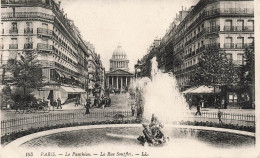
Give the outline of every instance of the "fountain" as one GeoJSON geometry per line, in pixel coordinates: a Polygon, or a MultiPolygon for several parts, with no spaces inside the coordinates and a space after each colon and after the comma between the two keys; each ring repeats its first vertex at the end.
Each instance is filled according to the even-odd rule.
{"type": "Polygon", "coordinates": [[[153,113],[164,126],[164,127],[160,129],[165,136],[170,138],[170,142],[155,150],[154,148],[143,146],[140,145],[136,139],[143,131],[142,125],[138,124],[120,124],[83,126],[58,129],[36,133],[31,136],[29,135],[10,143],[7,147],[14,149],[14,145],[23,148],[36,148],[41,150],[47,147],[48,151],[56,147],[63,148],[67,151],[73,149],[75,152],[88,151],[93,155],[102,152],[119,154],[130,154],[130,156],[144,156],[148,154],[153,157],[162,157],[162,155],[167,153],[168,157],[223,157],[223,155],[233,157],[234,155],[242,157],[247,157],[250,155],[255,154],[254,146],[255,138],[250,132],[246,133],[233,131],[229,131],[225,129],[220,129],[208,127],[207,128],[192,126],[173,125],[172,123],[181,121],[189,118],[188,110],[188,106],[185,99],[179,91],[176,79],[170,74],[163,73],[157,69],[156,60],[155,57],[152,61],[152,66],[151,79],[147,78],[142,78],[138,79],[133,83],[132,87],[136,92],[138,99],[143,101],[143,108],[144,112],[142,116],[145,128],[151,124],[148,120],[150,121],[153,113]],[[208,151],[209,154],[205,155],[204,151],[208,151]]]}
{"type": "Polygon", "coordinates": [[[136,83],[133,84],[139,89],[141,89],[141,94],[144,99],[144,118],[148,120],[151,118],[152,114],[154,114],[164,123],[169,123],[176,122],[184,120],[188,117],[188,105],[184,97],[180,92],[175,77],[171,74],[163,73],[158,69],[157,64],[155,56],[152,60],[152,64],[151,79],[145,78],[137,79],[136,83]]]}

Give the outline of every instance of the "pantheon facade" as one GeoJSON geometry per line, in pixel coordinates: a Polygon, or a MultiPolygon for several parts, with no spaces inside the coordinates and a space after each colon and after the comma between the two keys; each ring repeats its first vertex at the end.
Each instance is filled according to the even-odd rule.
{"type": "Polygon", "coordinates": [[[123,90],[128,87],[131,83],[133,79],[134,75],[133,73],[129,72],[129,68],[128,67],[129,61],[126,54],[121,45],[117,45],[119,46],[114,50],[111,60],[110,58],[110,71],[106,73],[106,83],[107,87],[116,89],[123,90]]]}

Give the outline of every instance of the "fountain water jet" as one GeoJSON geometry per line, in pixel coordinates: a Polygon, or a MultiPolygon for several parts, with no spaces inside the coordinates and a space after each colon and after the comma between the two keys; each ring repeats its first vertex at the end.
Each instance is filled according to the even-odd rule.
{"type": "Polygon", "coordinates": [[[165,123],[169,123],[181,121],[186,119],[188,115],[188,105],[185,98],[180,92],[175,77],[172,75],[167,73],[163,73],[159,70],[157,64],[155,56],[152,60],[151,79],[147,78],[148,77],[138,79],[133,83],[133,87],[137,88],[137,97],[143,97],[144,101],[144,112],[143,116],[146,120],[150,120],[153,113],[159,118],[159,120],[165,123]]]}

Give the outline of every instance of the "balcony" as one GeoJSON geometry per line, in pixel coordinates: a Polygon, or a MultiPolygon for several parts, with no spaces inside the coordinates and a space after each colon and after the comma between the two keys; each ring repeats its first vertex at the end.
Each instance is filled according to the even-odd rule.
{"type": "Polygon", "coordinates": [[[24,30],[24,34],[32,34],[33,32],[33,28],[25,28],[24,30]]]}
{"type": "Polygon", "coordinates": [[[244,49],[246,45],[243,43],[237,43],[235,46],[235,48],[240,49],[244,49]]]}
{"type": "Polygon", "coordinates": [[[18,49],[18,44],[9,44],[9,49],[18,49]]]}
{"type": "Polygon", "coordinates": [[[244,29],[244,31],[254,32],[254,27],[252,26],[245,26],[244,29]]]}
{"type": "Polygon", "coordinates": [[[24,45],[24,49],[33,49],[33,43],[27,43],[25,44],[24,45]]]}
{"type": "Polygon", "coordinates": [[[11,34],[18,34],[18,29],[17,28],[15,29],[10,29],[9,32],[11,34]]]}
{"type": "Polygon", "coordinates": [[[224,31],[228,31],[232,32],[235,31],[235,27],[233,26],[224,26],[224,30],[223,28],[224,31]]]}
{"type": "Polygon", "coordinates": [[[230,49],[234,48],[234,43],[224,43],[224,48],[226,49],[230,49]]]}
{"type": "Polygon", "coordinates": [[[54,67],[55,66],[55,62],[53,61],[44,60],[40,60],[39,63],[41,65],[44,67],[54,67]]]}
{"type": "Polygon", "coordinates": [[[48,29],[41,28],[37,28],[37,33],[38,35],[51,37],[53,35],[53,31],[48,29]]]}
{"type": "Polygon", "coordinates": [[[214,26],[212,27],[207,27],[206,29],[206,33],[216,33],[220,31],[220,26],[214,26]]]}
{"type": "Polygon", "coordinates": [[[254,14],[254,9],[252,8],[224,8],[219,11],[223,14],[254,14]]]}
{"type": "Polygon", "coordinates": [[[38,43],[37,45],[37,49],[43,51],[52,51],[53,50],[53,46],[48,44],[46,44],[38,43]]]}

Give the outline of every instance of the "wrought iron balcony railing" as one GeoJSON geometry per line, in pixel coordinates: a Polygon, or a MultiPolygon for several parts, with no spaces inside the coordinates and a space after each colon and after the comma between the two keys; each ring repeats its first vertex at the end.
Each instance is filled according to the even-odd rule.
{"type": "Polygon", "coordinates": [[[11,34],[18,34],[18,29],[10,29],[9,32],[11,34]]]}
{"type": "Polygon", "coordinates": [[[41,28],[37,28],[37,34],[44,36],[52,36],[53,35],[53,31],[48,29],[41,28]]]}
{"type": "Polygon", "coordinates": [[[32,34],[33,32],[33,28],[25,28],[24,31],[25,34],[32,34]]]}
{"type": "Polygon", "coordinates": [[[24,49],[33,49],[33,43],[27,43],[25,44],[24,45],[24,49]]]}
{"type": "Polygon", "coordinates": [[[245,48],[245,44],[243,43],[236,43],[235,46],[235,48],[240,49],[244,49],[245,48]]]}
{"type": "Polygon", "coordinates": [[[224,29],[222,30],[227,31],[235,31],[235,27],[233,26],[224,26],[224,29]]]}
{"type": "Polygon", "coordinates": [[[18,49],[18,44],[9,44],[9,49],[18,49]]]}
{"type": "Polygon", "coordinates": [[[224,43],[224,48],[229,49],[235,48],[234,47],[234,43],[224,43]]]}
{"type": "Polygon", "coordinates": [[[38,43],[37,46],[38,51],[39,50],[48,51],[52,51],[53,50],[53,46],[48,44],[46,44],[38,43]]]}

